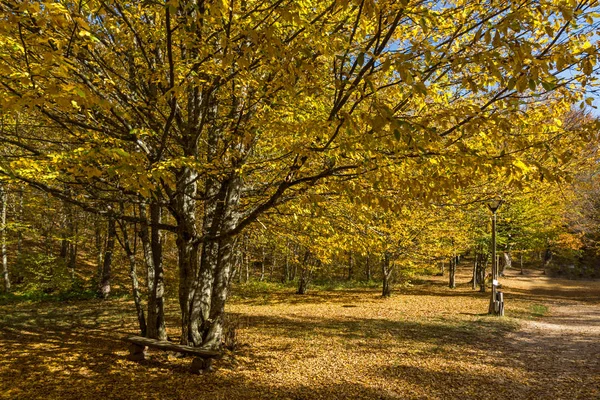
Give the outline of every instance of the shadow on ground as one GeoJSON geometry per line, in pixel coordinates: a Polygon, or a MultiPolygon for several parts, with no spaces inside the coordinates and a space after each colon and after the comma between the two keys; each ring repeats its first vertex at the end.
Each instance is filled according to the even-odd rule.
{"type": "MultiPolygon", "coordinates": [[[[430,398],[435,399],[551,399],[596,398],[600,373],[599,360],[577,350],[596,344],[600,336],[592,330],[590,335],[565,337],[558,331],[546,338],[554,343],[547,347],[534,332],[519,332],[514,319],[499,319],[464,311],[425,318],[406,316],[399,310],[389,316],[376,314],[387,309],[401,309],[402,295],[386,302],[379,299],[377,289],[358,289],[315,292],[303,297],[285,291],[239,300],[231,318],[237,321],[240,339],[238,350],[216,363],[216,372],[201,376],[189,374],[189,359],[179,359],[165,353],[153,352],[150,360],[138,363],[126,360],[126,345],[120,339],[136,330],[132,303],[121,301],[88,301],[67,304],[51,303],[0,306],[0,399],[191,399],[331,399],[335,398],[380,399],[430,398]],[[298,306],[298,312],[281,314],[277,309],[271,314],[266,313],[273,305],[298,306]]],[[[548,286],[529,290],[512,286],[508,279],[506,291],[515,299],[533,304],[566,301],[590,305],[588,289],[548,286]]],[[[451,292],[440,280],[402,290],[415,302],[473,301],[485,302],[489,293],[470,292],[465,286],[451,292]]],[[[571,326],[581,324],[594,328],[600,326],[600,310],[596,308],[569,315],[540,319],[541,323],[571,326]]],[[[168,323],[169,327],[178,327],[176,308],[170,306],[168,323]]],[[[169,332],[176,338],[177,329],[169,332]]]]}

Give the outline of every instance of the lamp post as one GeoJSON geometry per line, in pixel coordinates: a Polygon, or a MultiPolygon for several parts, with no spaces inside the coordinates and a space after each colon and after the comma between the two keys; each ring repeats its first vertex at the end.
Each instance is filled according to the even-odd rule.
{"type": "Polygon", "coordinates": [[[489,307],[488,314],[503,316],[504,312],[503,295],[497,290],[498,282],[498,269],[496,253],[496,212],[503,202],[503,199],[493,199],[486,204],[492,213],[492,292],[489,307]]]}

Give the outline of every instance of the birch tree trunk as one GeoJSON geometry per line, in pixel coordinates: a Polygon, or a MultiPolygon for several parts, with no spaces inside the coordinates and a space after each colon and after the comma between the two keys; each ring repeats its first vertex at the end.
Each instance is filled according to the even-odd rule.
{"type": "Polygon", "coordinates": [[[261,271],[259,281],[263,282],[265,275],[265,270],[266,254],[264,246],[262,248],[261,271]]]}
{"type": "Polygon", "coordinates": [[[0,249],[2,261],[2,272],[5,292],[10,292],[11,288],[11,284],[9,274],[8,266],[7,243],[7,213],[8,191],[4,185],[0,185],[0,235],[1,233],[0,242],[0,249]]]}
{"type": "Polygon", "coordinates": [[[17,217],[19,225],[17,233],[17,237],[16,262],[17,265],[21,265],[22,254],[23,232],[24,206],[23,206],[24,190],[22,186],[18,192],[18,208],[17,217]]]}

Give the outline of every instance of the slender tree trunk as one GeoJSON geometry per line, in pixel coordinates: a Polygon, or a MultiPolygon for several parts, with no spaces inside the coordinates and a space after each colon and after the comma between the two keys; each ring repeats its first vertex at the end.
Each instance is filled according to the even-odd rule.
{"type": "Polygon", "coordinates": [[[156,338],[160,340],[166,340],[167,338],[164,311],[164,279],[163,254],[163,238],[160,229],[158,226],[162,221],[162,208],[158,203],[154,202],[150,204],[151,233],[150,237],[154,270],[154,277],[152,291],[150,296],[153,300],[155,313],[155,318],[152,320],[149,319],[148,323],[153,325],[147,327],[148,332],[152,331],[153,337],[156,332],[156,338]]]}
{"type": "Polygon", "coordinates": [[[63,202],[63,208],[61,232],[61,241],[60,258],[67,262],[68,260],[69,241],[68,234],[68,228],[70,225],[69,219],[70,213],[70,206],[67,202],[63,202]]]}
{"type": "Polygon", "coordinates": [[[262,250],[261,271],[259,281],[263,282],[265,275],[265,269],[266,255],[264,246],[263,245],[262,250]]]}
{"type": "Polygon", "coordinates": [[[457,260],[458,259],[455,255],[450,259],[449,266],[449,288],[453,289],[456,287],[455,276],[457,260]]]}
{"type": "Polygon", "coordinates": [[[485,273],[487,266],[488,256],[483,254],[484,253],[480,253],[478,265],[478,275],[479,291],[483,293],[484,292],[486,291],[486,287],[485,283],[486,273],[485,273]]]}
{"type": "Polygon", "coordinates": [[[78,221],[75,214],[72,211],[71,216],[71,223],[72,237],[69,242],[68,251],[68,265],[72,275],[72,279],[75,279],[75,271],[77,260],[78,249],[79,235],[79,230],[78,221]]]}
{"type": "Polygon", "coordinates": [[[353,254],[351,250],[349,253],[348,264],[348,273],[347,280],[349,281],[353,279],[354,260],[353,254]]]}
{"type": "Polygon", "coordinates": [[[291,279],[289,280],[295,280],[297,275],[298,263],[296,262],[295,261],[292,269],[291,270],[292,274],[291,275],[291,279]]]}
{"type": "Polygon", "coordinates": [[[271,266],[269,279],[272,283],[273,279],[273,276],[276,264],[276,250],[274,246],[271,253],[271,266]]]}
{"type": "Polygon", "coordinates": [[[23,228],[24,210],[23,206],[24,190],[22,186],[18,192],[18,217],[17,215],[19,225],[17,233],[17,243],[16,264],[20,266],[21,264],[22,254],[23,232],[23,228]]]}
{"type": "MultiPolygon", "coordinates": [[[[52,235],[52,230],[53,226],[51,222],[43,225],[44,226],[43,230],[44,240],[45,256],[50,257],[52,250],[52,237],[55,235],[52,235]]],[[[50,201],[50,195],[47,193],[45,193],[44,200],[44,204],[46,209],[50,209],[51,206],[50,201]]]]}
{"type": "Polygon", "coordinates": [[[283,283],[287,283],[290,279],[290,275],[289,254],[289,243],[286,243],[286,248],[284,262],[283,264],[284,268],[282,281],[283,283]]]}
{"type": "Polygon", "coordinates": [[[443,276],[445,271],[445,267],[444,260],[441,261],[441,266],[440,270],[441,276],[443,276]]]}
{"type": "MultiPolygon", "coordinates": [[[[66,261],[68,253],[68,240],[66,236],[66,232],[62,231],[64,232],[61,232],[61,243],[60,258],[66,261]]],[[[62,216],[65,218],[67,217],[62,216]]]]}
{"type": "Polygon", "coordinates": [[[393,281],[393,277],[394,267],[391,265],[389,253],[385,252],[382,262],[382,276],[383,276],[382,295],[384,297],[390,297],[391,295],[393,281]]]}
{"type": "MultiPolygon", "coordinates": [[[[146,336],[147,332],[147,328],[144,311],[141,299],[141,295],[139,285],[136,268],[136,255],[137,249],[136,240],[134,239],[133,249],[132,247],[129,238],[126,225],[120,223],[119,225],[123,239],[120,243],[127,255],[129,262],[129,272],[132,288],[132,294],[134,301],[140,332],[142,336],[146,336]]],[[[134,230],[134,238],[136,237],[136,233],[134,230]]]]}
{"type": "Polygon", "coordinates": [[[97,271],[98,282],[100,282],[102,278],[103,254],[104,253],[103,249],[102,226],[101,222],[102,220],[99,216],[95,216],[94,221],[94,229],[95,247],[96,255],[97,271]]]}
{"type": "Polygon", "coordinates": [[[472,288],[474,291],[477,287],[477,280],[478,276],[477,273],[477,269],[478,259],[479,255],[476,253],[474,258],[472,274],[472,288]]]}
{"type": "Polygon", "coordinates": [[[244,258],[245,262],[245,283],[248,283],[250,279],[250,256],[248,252],[247,242],[246,241],[245,248],[244,258]]]}
{"type": "Polygon", "coordinates": [[[99,293],[100,297],[104,299],[108,298],[110,293],[111,287],[111,267],[114,249],[116,233],[116,223],[114,218],[110,217],[109,216],[107,226],[107,238],[106,242],[104,258],[102,270],[102,275],[99,289],[99,293]]]}
{"type": "Polygon", "coordinates": [[[523,255],[521,251],[520,258],[520,274],[522,275],[524,274],[523,263],[523,255]]]}
{"type": "Polygon", "coordinates": [[[310,255],[310,252],[306,249],[303,259],[302,263],[300,267],[300,274],[298,282],[297,294],[304,295],[307,291],[310,279],[310,268],[308,264],[310,255]]]}
{"type": "Polygon", "coordinates": [[[236,260],[237,266],[236,271],[234,271],[234,274],[237,273],[237,283],[240,284],[242,283],[243,270],[244,266],[243,242],[243,237],[241,237],[236,247],[236,256],[237,262],[236,260]]]}
{"type": "Polygon", "coordinates": [[[504,273],[505,269],[510,269],[512,266],[512,257],[511,255],[510,250],[502,253],[503,262],[501,264],[500,270],[499,272],[500,276],[504,276],[504,273]]]}
{"type": "Polygon", "coordinates": [[[547,246],[544,252],[543,258],[543,262],[542,266],[543,270],[543,274],[546,274],[548,268],[552,259],[552,252],[549,246],[547,246]]]}
{"type": "Polygon", "coordinates": [[[368,282],[371,281],[372,277],[370,258],[371,258],[371,254],[369,252],[366,257],[365,268],[366,266],[366,279],[368,282]]]}
{"type": "Polygon", "coordinates": [[[0,185],[0,232],[1,235],[0,240],[0,249],[2,261],[2,272],[5,292],[10,292],[11,288],[11,284],[10,280],[8,267],[7,244],[7,214],[8,192],[5,186],[0,185]]]}
{"type": "Polygon", "coordinates": [[[147,327],[146,331],[147,337],[162,340],[166,340],[167,336],[164,315],[164,276],[162,264],[162,242],[160,238],[160,232],[156,224],[160,223],[161,217],[160,205],[151,202],[150,207],[150,216],[149,218],[146,204],[140,204],[140,217],[151,225],[142,224],[140,228],[139,236],[141,240],[147,272],[148,298],[147,327]]]}

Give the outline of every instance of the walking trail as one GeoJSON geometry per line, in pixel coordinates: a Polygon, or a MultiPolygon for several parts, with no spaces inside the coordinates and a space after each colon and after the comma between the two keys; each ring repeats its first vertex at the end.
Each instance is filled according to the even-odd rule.
{"type": "Polygon", "coordinates": [[[533,320],[525,321],[520,329],[507,337],[508,353],[516,355],[514,361],[520,364],[529,375],[530,398],[541,399],[600,399],[600,282],[580,281],[550,279],[538,273],[532,273],[528,276],[520,276],[514,272],[506,278],[508,294],[537,300],[549,308],[541,306],[539,312],[542,316],[533,320]]]}

